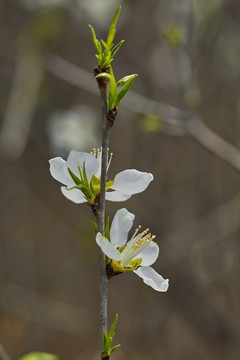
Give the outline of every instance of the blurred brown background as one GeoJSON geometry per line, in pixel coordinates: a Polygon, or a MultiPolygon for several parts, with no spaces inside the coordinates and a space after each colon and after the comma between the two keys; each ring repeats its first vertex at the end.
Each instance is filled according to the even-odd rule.
{"type": "MultiPolygon", "coordinates": [[[[135,226],[149,227],[156,236],[161,250],[159,258],[153,267],[166,278],[171,279],[168,293],[156,293],[132,273],[122,275],[111,280],[109,295],[109,323],[118,312],[119,320],[115,342],[123,345],[111,358],[134,360],[238,360],[240,356],[240,243],[240,105],[240,3],[236,0],[129,0],[124,2],[118,25],[117,41],[122,39],[126,41],[113,64],[117,79],[127,74],[138,73],[131,93],[119,108],[119,114],[111,135],[111,150],[114,154],[108,177],[113,178],[117,172],[129,168],[152,172],[155,180],[144,193],[135,196],[126,203],[107,203],[107,211],[112,217],[117,209],[124,207],[136,214],[135,226]]],[[[55,156],[67,157],[69,150],[75,148],[86,152],[100,145],[101,119],[100,104],[96,84],[90,73],[96,64],[91,36],[88,24],[92,24],[100,38],[104,38],[113,15],[119,3],[113,0],[1,0],[0,5],[0,156],[1,160],[0,271],[0,341],[13,360],[26,353],[37,350],[58,354],[61,360],[99,359],[98,250],[89,220],[94,218],[86,205],[75,205],[61,195],[60,186],[49,174],[48,159],[55,156]]]]}

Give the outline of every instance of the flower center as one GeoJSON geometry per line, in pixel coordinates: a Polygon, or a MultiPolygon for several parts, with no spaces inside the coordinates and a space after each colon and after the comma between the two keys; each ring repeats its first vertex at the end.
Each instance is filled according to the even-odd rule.
{"type": "Polygon", "coordinates": [[[121,253],[121,263],[123,267],[127,267],[130,262],[134,259],[136,259],[137,255],[141,253],[145,247],[149,245],[150,243],[156,236],[149,233],[149,229],[148,228],[139,234],[138,233],[138,232],[141,227],[140,225],[135,231],[133,236],[132,238],[127,244],[125,248],[121,253]]]}

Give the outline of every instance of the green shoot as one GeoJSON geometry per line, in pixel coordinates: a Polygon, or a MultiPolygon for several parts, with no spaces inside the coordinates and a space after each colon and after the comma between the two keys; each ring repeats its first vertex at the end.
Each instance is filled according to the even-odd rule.
{"type": "Polygon", "coordinates": [[[98,59],[99,66],[101,70],[106,71],[108,68],[113,59],[117,52],[120,48],[124,41],[124,40],[120,41],[115,47],[112,46],[114,46],[113,42],[116,34],[116,24],[121,10],[121,6],[119,6],[114,16],[108,32],[107,41],[101,40],[101,43],[97,38],[95,32],[92,26],[90,24],[89,26],[91,30],[93,42],[95,46],[97,54],[96,55],[97,61],[98,59]],[[102,44],[105,49],[103,52],[102,46],[102,44]]]}
{"type": "Polygon", "coordinates": [[[118,319],[118,314],[116,314],[114,321],[107,335],[106,334],[105,330],[103,328],[102,336],[103,352],[103,356],[106,357],[110,357],[110,355],[120,347],[120,344],[115,346],[111,348],[112,341],[115,334],[115,329],[118,319]]]}

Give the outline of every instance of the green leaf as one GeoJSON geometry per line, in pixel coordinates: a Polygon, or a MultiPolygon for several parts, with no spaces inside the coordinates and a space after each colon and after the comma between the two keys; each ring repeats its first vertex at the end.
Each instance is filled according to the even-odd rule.
{"type": "Polygon", "coordinates": [[[102,339],[103,349],[104,349],[106,341],[106,333],[104,328],[102,334],[102,339]]]}
{"type": "Polygon", "coordinates": [[[84,183],[88,188],[89,186],[88,180],[86,172],[85,160],[83,163],[83,169],[82,173],[83,175],[84,183]]]}
{"type": "Polygon", "coordinates": [[[77,185],[81,184],[81,182],[79,178],[73,173],[69,167],[68,166],[68,171],[70,175],[75,183],[77,185]]]}
{"type": "Polygon", "coordinates": [[[79,165],[78,164],[78,168],[80,176],[81,183],[84,184],[84,181],[81,169],[79,165]]]}
{"type": "Polygon", "coordinates": [[[133,78],[133,79],[137,76],[139,75],[136,74],[131,74],[133,75],[128,75],[119,80],[116,85],[118,87],[122,85],[128,81],[133,78]]]}
{"type": "Polygon", "coordinates": [[[113,41],[116,33],[116,28],[115,28],[117,20],[119,16],[119,14],[121,10],[121,6],[119,6],[113,18],[112,22],[110,26],[108,35],[107,40],[107,44],[108,48],[111,48],[112,44],[113,41]]]}
{"type": "Polygon", "coordinates": [[[122,45],[124,41],[125,40],[121,40],[113,49],[112,48],[111,55],[112,60],[122,45]]]}
{"type": "Polygon", "coordinates": [[[108,357],[121,346],[119,345],[114,346],[111,350],[111,345],[113,338],[115,334],[115,329],[118,319],[118,314],[116,314],[113,324],[112,324],[107,336],[106,335],[105,330],[104,329],[102,334],[103,350],[103,355],[106,357],[108,357]]]}
{"type": "Polygon", "coordinates": [[[99,41],[96,37],[95,31],[94,30],[92,26],[90,24],[89,26],[91,30],[93,40],[97,53],[99,56],[102,55],[102,49],[101,45],[99,41]]]}
{"type": "Polygon", "coordinates": [[[109,108],[110,110],[114,108],[116,106],[117,96],[117,88],[114,75],[113,72],[112,68],[110,65],[109,71],[111,78],[110,78],[109,95],[109,108]]]}
{"type": "Polygon", "coordinates": [[[118,314],[116,314],[115,318],[108,333],[108,337],[110,336],[112,339],[115,334],[114,330],[115,330],[116,325],[118,321],[118,314]]]}
{"type": "Polygon", "coordinates": [[[110,240],[110,236],[109,223],[109,217],[108,215],[106,222],[105,233],[105,237],[109,240],[110,240]]]}
{"type": "Polygon", "coordinates": [[[90,222],[92,225],[96,233],[98,233],[98,226],[94,221],[90,221],[90,222]]]}
{"type": "Polygon", "coordinates": [[[103,44],[106,49],[107,47],[107,46],[106,42],[102,39],[101,40],[102,45],[103,44]]]}
{"type": "Polygon", "coordinates": [[[119,344],[117,345],[112,348],[111,347],[110,354],[110,355],[115,351],[122,345],[119,344]]]}
{"type": "Polygon", "coordinates": [[[130,88],[132,84],[135,77],[139,75],[135,74],[123,85],[123,86],[119,92],[117,96],[116,108],[118,106],[130,88]]]}
{"type": "Polygon", "coordinates": [[[58,360],[58,357],[56,355],[40,352],[35,352],[25,355],[18,360],[58,360]]]}
{"type": "Polygon", "coordinates": [[[80,189],[85,196],[86,199],[89,200],[93,198],[94,198],[92,193],[91,192],[86,186],[82,186],[80,189]]]}
{"type": "Polygon", "coordinates": [[[109,353],[111,345],[113,338],[115,334],[115,332],[114,332],[118,319],[118,314],[116,314],[114,321],[112,324],[107,336],[106,345],[106,347],[109,353]]]}

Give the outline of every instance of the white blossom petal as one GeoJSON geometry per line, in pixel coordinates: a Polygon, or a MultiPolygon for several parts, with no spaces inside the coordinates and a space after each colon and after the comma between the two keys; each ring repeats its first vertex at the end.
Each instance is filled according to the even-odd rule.
{"type": "Polygon", "coordinates": [[[151,267],[147,267],[141,266],[136,270],[133,270],[137,275],[143,279],[144,283],[145,283],[153,288],[154,290],[162,292],[166,292],[168,288],[169,284],[169,280],[167,279],[165,279],[153,269],[151,267]]]}
{"type": "Polygon", "coordinates": [[[142,258],[141,266],[149,266],[153,264],[157,259],[159,254],[159,246],[153,241],[151,241],[148,246],[147,246],[140,252],[136,258],[142,258]]]}
{"type": "Polygon", "coordinates": [[[66,163],[67,165],[74,174],[78,177],[80,177],[79,172],[78,165],[82,171],[83,165],[84,161],[85,163],[86,173],[89,183],[93,175],[97,173],[99,167],[99,163],[97,159],[92,155],[88,153],[82,152],[80,152],[76,150],[72,150],[69,155],[66,163]]]}
{"type": "Polygon", "coordinates": [[[124,246],[127,241],[128,232],[129,232],[133,225],[133,222],[135,218],[135,215],[129,212],[128,211],[127,209],[123,208],[119,210],[118,210],[115,215],[112,222],[110,230],[110,236],[111,242],[114,246],[119,247],[124,246]]]}
{"type": "Polygon", "coordinates": [[[121,172],[117,174],[114,180],[114,184],[110,187],[114,190],[116,190],[121,193],[130,195],[139,193],[145,190],[153,179],[153,175],[151,173],[143,172],[138,171],[134,169],[129,169],[121,172]]]}
{"type": "Polygon", "coordinates": [[[106,192],[106,200],[111,201],[118,202],[128,200],[131,196],[132,195],[124,194],[123,194],[117,191],[112,191],[110,192],[106,192]]]}
{"type": "Polygon", "coordinates": [[[96,241],[105,255],[106,255],[111,259],[118,260],[116,261],[120,260],[120,253],[110,242],[110,241],[99,232],[98,232],[96,236],[96,241]]]}
{"type": "Polygon", "coordinates": [[[59,157],[57,157],[49,160],[50,166],[50,172],[54,179],[55,179],[65,185],[70,186],[70,187],[75,185],[75,184],[70,176],[67,168],[66,161],[59,157]]]}
{"type": "Polygon", "coordinates": [[[83,203],[87,201],[84,197],[82,192],[81,191],[77,189],[67,190],[65,186],[61,187],[61,190],[64,196],[75,203],[80,204],[78,203],[83,203]]]}

